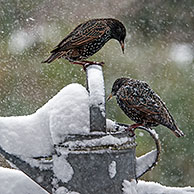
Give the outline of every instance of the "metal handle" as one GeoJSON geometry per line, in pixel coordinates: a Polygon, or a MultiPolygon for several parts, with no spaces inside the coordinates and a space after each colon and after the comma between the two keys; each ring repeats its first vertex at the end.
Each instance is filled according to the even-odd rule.
{"type": "Polygon", "coordinates": [[[159,160],[160,153],[161,151],[161,147],[160,142],[158,136],[158,135],[155,131],[155,130],[148,128],[142,127],[138,127],[138,128],[147,132],[148,132],[153,139],[155,143],[156,147],[156,149],[149,152],[144,155],[137,158],[136,161],[136,178],[140,178],[143,175],[148,171],[152,169],[156,165],[159,160]]]}
{"type": "MultiPolygon", "coordinates": [[[[158,136],[158,135],[155,131],[155,130],[148,128],[142,127],[138,127],[138,128],[147,132],[148,132],[153,139],[155,143],[156,147],[156,149],[149,152],[142,156],[138,157],[137,156],[136,163],[136,177],[137,179],[141,177],[143,175],[148,171],[152,169],[157,163],[159,160],[160,153],[161,151],[161,147],[160,142],[158,136]]],[[[118,123],[114,123],[114,130],[119,131],[126,130],[128,129],[130,125],[126,124],[118,123]]]]}

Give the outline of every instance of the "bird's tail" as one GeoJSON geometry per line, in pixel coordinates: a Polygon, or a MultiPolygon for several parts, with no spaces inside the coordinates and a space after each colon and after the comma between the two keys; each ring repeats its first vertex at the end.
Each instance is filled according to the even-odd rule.
{"type": "Polygon", "coordinates": [[[180,130],[176,124],[175,124],[170,127],[170,128],[174,134],[178,137],[180,137],[184,136],[184,133],[180,130]]]}
{"type": "Polygon", "coordinates": [[[55,53],[51,54],[51,56],[45,60],[40,63],[50,63],[56,59],[59,58],[60,58],[66,53],[60,52],[55,53]]]}

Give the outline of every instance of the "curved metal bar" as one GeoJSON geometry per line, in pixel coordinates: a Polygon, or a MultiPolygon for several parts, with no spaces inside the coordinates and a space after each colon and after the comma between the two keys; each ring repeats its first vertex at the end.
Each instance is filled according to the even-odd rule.
{"type": "MultiPolygon", "coordinates": [[[[153,139],[155,143],[156,147],[156,156],[154,162],[146,169],[140,174],[137,176],[136,174],[136,177],[137,179],[141,177],[143,175],[148,171],[152,169],[152,168],[156,166],[157,162],[159,161],[159,157],[161,152],[161,145],[160,141],[158,137],[158,134],[155,132],[156,131],[149,128],[142,127],[138,127],[138,128],[147,132],[148,132],[153,139]]],[[[147,155],[152,152],[152,151],[146,154],[147,155]]],[[[138,158],[137,159],[138,161],[138,158]]]]}

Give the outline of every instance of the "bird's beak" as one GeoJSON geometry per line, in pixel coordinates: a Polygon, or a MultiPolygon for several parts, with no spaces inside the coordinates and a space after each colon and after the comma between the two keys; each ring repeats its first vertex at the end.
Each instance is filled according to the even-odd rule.
{"type": "Polygon", "coordinates": [[[122,50],[122,51],[124,55],[124,43],[121,39],[120,43],[122,50]]]}
{"type": "Polygon", "coordinates": [[[112,98],[112,94],[110,94],[107,98],[106,100],[108,101],[112,98]]]}

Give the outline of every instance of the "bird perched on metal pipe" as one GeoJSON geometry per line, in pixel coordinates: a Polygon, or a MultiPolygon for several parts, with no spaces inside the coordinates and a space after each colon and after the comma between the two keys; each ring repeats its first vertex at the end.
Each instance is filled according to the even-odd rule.
{"type": "Polygon", "coordinates": [[[184,134],[178,127],[175,122],[175,121],[167,108],[165,104],[161,99],[149,86],[146,82],[129,78],[118,78],[114,83],[112,89],[111,95],[106,100],[110,100],[112,96],[116,96],[117,103],[127,116],[132,120],[136,122],[136,123],[130,126],[128,130],[134,131],[136,127],[143,126],[148,128],[157,126],[160,124],[168,128],[178,137],[184,136],[184,134]]]}
{"type": "Polygon", "coordinates": [[[73,63],[83,65],[83,67],[86,63],[91,64],[100,63],[88,61],[83,61],[94,54],[102,48],[106,42],[107,42],[111,39],[116,39],[120,44],[123,52],[124,54],[124,42],[126,35],[126,30],[124,26],[121,22],[116,19],[110,18],[104,18],[102,19],[92,19],[83,23],[79,25],[68,35],[57,45],[55,49],[51,51],[51,56],[42,63],[50,63],[56,59],[63,57],[69,61],[73,63]]]}

